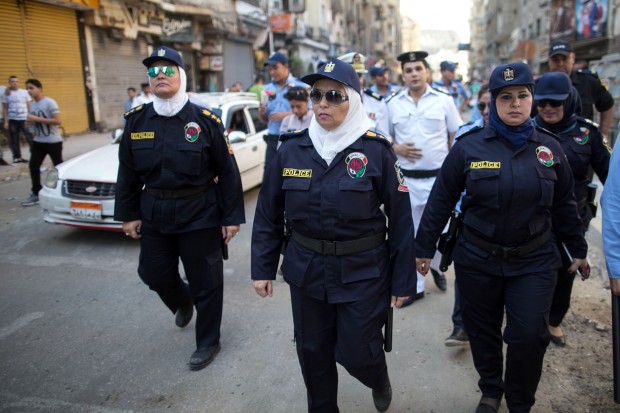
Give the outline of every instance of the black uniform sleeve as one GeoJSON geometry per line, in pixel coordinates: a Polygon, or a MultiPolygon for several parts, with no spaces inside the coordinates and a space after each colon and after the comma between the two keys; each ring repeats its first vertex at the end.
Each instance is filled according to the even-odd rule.
{"type": "Polygon", "coordinates": [[[465,188],[464,163],[461,149],[464,144],[460,143],[452,148],[449,152],[443,163],[428,199],[416,236],[416,257],[432,259],[436,251],[436,244],[447,222],[459,199],[462,192],[465,188]]]}
{"type": "Polygon", "coordinates": [[[117,178],[115,197],[114,219],[121,222],[125,222],[137,220],[141,219],[140,210],[140,197],[143,184],[139,176],[134,167],[133,160],[130,135],[134,124],[134,117],[130,117],[127,121],[122,138],[119,144],[119,168],[117,178]]]}
{"type": "Polygon", "coordinates": [[[614,99],[598,77],[591,75],[587,76],[592,89],[592,95],[594,98],[594,104],[596,108],[600,113],[606,111],[614,106],[614,99]]]}
{"type": "Polygon", "coordinates": [[[212,122],[208,124],[211,138],[210,152],[218,178],[218,186],[221,197],[222,226],[238,225],[245,222],[243,191],[239,170],[231,148],[222,126],[212,122]]]}
{"type": "Polygon", "coordinates": [[[287,145],[283,144],[276,154],[269,168],[269,173],[266,173],[258,198],[253,225],[251,248],[251,280],[272,280],[276,278],[277,267],[280,257],[280,252],[284,236],[284,192],[282,188],[282,152],[287,145]]]}
{"type": "Polygon", "coordinates": [[[556,168],[557,180],[554,187],[553,205],[550,210],[551,214],[553,231],[561,242],[565,242],[571,254],[575,258],[585,258],[587,254],[587,244],[583,235],[583,227],[581,219],[578,212],[577,204],[574,192],[574,181],[568,160],[560,145],[555,142],[556,144],[551,146],[554,153],[557,153],[561,161],[557,163],[556,168]]]}
{"type": "Polygon", "coordinates": [[[607,178],[611,153],[610,147],[603,141],[603,137],[597,129],[591,134],[592,144],[592,153],[590,161],[593,169],[602,183],[605,184],[606,178],[607,178]]]}
{"type": "Polygon", "coordinates": [[[395,153],[391,147],[381,145],[381,149],[384,151],[382,181],[381,186],[382,190],[381,197],[385,213],[388,218],[388,245],[390,253],[391,271],[392,276],[391,287],[391,294],[400,297],[412,295],[416,290],[417,273],[415,268],[414,227],[412,216],[410,200],[395,153]]]}

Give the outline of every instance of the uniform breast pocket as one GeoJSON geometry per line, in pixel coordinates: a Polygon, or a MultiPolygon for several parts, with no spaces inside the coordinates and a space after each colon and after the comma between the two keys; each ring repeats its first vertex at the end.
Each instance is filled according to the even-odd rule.
{"type": "Polygon", "coordinates": [[[338,200],[339,210],[339,218],[344,219],[365,219],[371,217],[376,201],[376,197],[371,180],[367,179],[359,179],[345,178],[340,180],[338,184],[339,194],[338,200]]]}
{"type": "Polygon", "coordinates": [[[285,209],[287,218],[294,219],[308,219],[308,208],[310,207],[311,199],[310,188],[311,182],[311,178],[285,178],[282,185],[282,189],[285,191],[285,209]]]}
{"type": "Polygon", "coordinates": [[[184,142],[178,144],[174,162],[174,170],[183,174],[193,176],[199,175],[201,171],[202,161],[203,147],[199,142],[189,143],[184,142]]]}
{"type": "Polygon", "coordinates": [[[579,160],[581,165],[589,165],[591,156],[592,155],[591,146],[588,144],[583,145],[573,144],[570,148],[575,157],[579,160]]]}
{"type": "Polygon", "coordinates": [[[551,207],[553,204],[554,193],[555,185],[557,181],[557,175],[555,169],[547,168],[538,168],[537,170],[540,183],[541,196],[540,197],[540,205],[546,207],[551,207]]]}
{"type": "Polygon", "coordinates": [[[488,207],[495,209],[499,209],[499,187],[500,169],[474,169],[469,172],[468,177],[467,194],[471,197],[472,201],[479,204],[483,204],[488,207]]]}
{"type": "Polygon", "coordinates": [[[134,160],[134,166],[136,170],[141,172],[148,171],[152,168],[154,161],[154,156],[153,152],[154,144],[154,139],[146,139],[144,140],[132,141],[131,146],[132,155],[134,160]]]}
{"type": "Polygon", "coordinates": [[[424,131],[431,134],[436,132],[437,130],[442,129],[443,123],[445,118],[443,113],[438,111],[430,111],[424,114],[424,118],[422,123],[424,131]]]}

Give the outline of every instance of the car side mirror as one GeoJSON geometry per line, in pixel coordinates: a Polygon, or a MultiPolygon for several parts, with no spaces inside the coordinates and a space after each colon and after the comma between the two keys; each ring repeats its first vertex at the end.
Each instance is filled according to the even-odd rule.
{"type": "Polygon", "coordinates": [[[122,136],[124,130],[120,128],[116,129],[112,132],[112,138],[113,142],[118,142],[122,136]]]}
{"type": "Polygon", "coordinates": [[[228,137],[231,144],[234,143],[245,142],[247,137],[247,133],[240,131],[233,131],[228,134],[228,137]]]}

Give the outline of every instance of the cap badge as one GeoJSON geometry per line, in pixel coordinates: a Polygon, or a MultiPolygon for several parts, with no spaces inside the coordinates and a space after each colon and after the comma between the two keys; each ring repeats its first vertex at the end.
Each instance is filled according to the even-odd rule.
{"type": "Polygon", "coordinates": [[[544,146],[540,146],[536,148],[536,152],[537,158],[541,164],[547,167],[550,167],[554,165],[554,156],[550,149],[544,146]]]}
{"type": "Polygon", "coordinates": [[[515,79],[515,74],[514,69],[513,69],[509,67],[505,69],[504,68],[503,75],[504,81],[511,81],[515,79]]]}
{"type": "Polygon", "coordinates": [[[334,63],[330,61],[324,67],[324,71],[325,73],[329,73],[333,71],[335,67],[335,65],[334,63]]]}
{"type": "Polygon", "coordinates": [[[347,167],[347,172],[351,178],[361,178],[365,173],[366,167],[368,160],[366,156],[362,153],[357,152],[353,152],[347,156],[345,160],[347,167]]]}
{"type": "Polygon", "coordinates": [[[157,55],[160,57],[165,56],[166,50],[164,49],[160,49],[157,51],[157,55]]]}
{"type": "Polygon", "coordinates": [[[415,61],[416,59],[416,54],[413,52],[412,51],[409,55],[409,60],[411,61],[415,61]]]}
{"type": "Polygon", "coordinates": [[[200,127],[197,123],[193,122],[189,122],[191,123],[186,124],[184,128],[185,134],[185,139],[189,142],[194,143],[198,138],[201,131],[200,127]]]}

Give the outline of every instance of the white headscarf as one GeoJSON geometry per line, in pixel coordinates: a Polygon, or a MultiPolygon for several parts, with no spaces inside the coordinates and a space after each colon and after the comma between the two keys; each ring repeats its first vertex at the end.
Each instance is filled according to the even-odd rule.
{"type": "MultiPolygon", "coordinates": [[[[171,117],[178,113],[184,106],[187,102],[189,98],[186,92],[186,85],[187,81],[186,74],[183,68],[178,67],[180,78],[180,85],[179,89],[175,95],[169,99],[162,99],[153,94],[153,106],[157,114],[161,116],[171,117]]],[[[151,79],[149,77],[149,85],[151,79]]]]}
{"type": "Polygon", "coordinates": [[[342,151],[358,139],[368,130],[372,127],[372,123],[363,108],[360,94],[349,86],[343,85],[349,98],[349,108],[346,116],[342,124],[329,132],[320,126],[315,117],[312,118],[309,128],[309,135],[316,150],[325,161],[329,165],[338,153],[342,151]]]}

